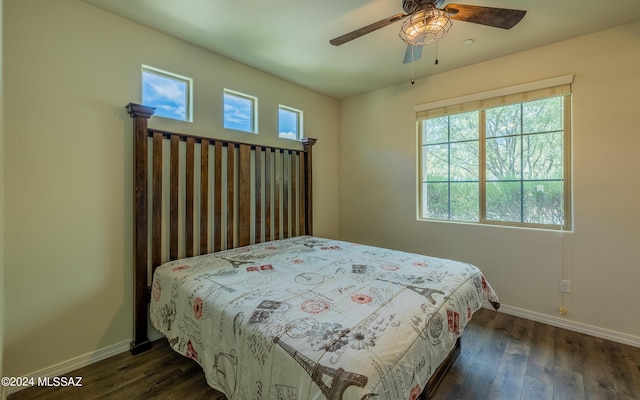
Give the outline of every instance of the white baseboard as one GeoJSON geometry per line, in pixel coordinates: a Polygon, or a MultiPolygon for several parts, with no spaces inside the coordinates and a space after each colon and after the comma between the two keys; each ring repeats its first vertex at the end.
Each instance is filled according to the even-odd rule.
{"type": "MultiPolygon", "coordinates": [[[[37,380],[38,377],[50,377],[61,376],[73,371],[122,353],[129,351],[132,338],[101,349],[85,354],[49,367],[30,373],[25,377],[32,377],[37,380]]],[[[8,387],[6,390],[6,396],[8,396],[29,387],[8,387]]],[[[159,332],[154,332],[149,335],[150,341],[154,341],[164,337],[159,332]]],[[[0,387],[0,390],[5,389],[0,387]]]]}
{"type": "MultiPolygon", "coordinates": [[[[527,319],[565,329],[608,340],[640,348],[640,337],[598,327],[570,320],[566,318],[552,316],[523,309],[501,304],[498,312],[502,312],[511,315],[527,319]]],[[[492,305],[488,304],[483,305],[484,308],[493,309],[492,305]]]]}

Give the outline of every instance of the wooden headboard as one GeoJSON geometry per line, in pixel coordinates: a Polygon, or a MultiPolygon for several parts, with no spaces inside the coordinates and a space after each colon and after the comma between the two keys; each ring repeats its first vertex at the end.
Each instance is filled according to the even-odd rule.
{"type": "Polygon", "coordinates": [[[148,128],[148,119],[153,115],[155,108],[132,103],[125,106],[134,121],[134,211],[134,337],[130,350],[135,355],[152,347],[147,335],[148,308],[151,276],[156,267],[167,261],[283,238],[312,234],[312,147],[317,140],[309,138],[302,139],[302,150],[272,147],[163,131],[148,128]]]}

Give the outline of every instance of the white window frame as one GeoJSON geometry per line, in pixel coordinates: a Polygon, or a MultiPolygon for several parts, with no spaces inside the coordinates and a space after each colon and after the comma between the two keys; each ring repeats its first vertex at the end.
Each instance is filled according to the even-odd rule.
{"type": "Polygon", "coordinates": [[[278,110],[278,137],[285,139],[292,140],[296,140],[298,141],[305,136],[303,136],[303,111],[298,109],[283,105],[279,105],[278,110]],[[295,138],[289,137],[286,134],[286,132],[282,132],[282,127],[280,117],[280,111],[285,111],[290,112],[296,115],[296,127],[295,138]]]}
{"type": "Polygon", "coordinates": [[[223,93],[223,128],[241,132],[256,134],[258,133],[258,98],[244,93],[229,89],[224,88],[223,93]],[[250,113],[249,130],[238,128],[240,127],[227,126],[227,103],[225,99],[226,96],[235,97],[235,98],[249,101],[251,105],[250,108],[250,113]]]}
{"type": "MultiPolygon", "coordinates": [[[[511,226],[529,228],[563,230],[572,230],[572,223],[571,144],[571,85],[573,81],[573,74],[486,92],[419,105],[414,107],[416,114],[417,144],[417,197],[416,205],[417,219],[423,221],[438,221],[445,222],[511,226]],[[555,225],[487,220],[484,187],[485,183],[484,174],[484,154],[480,160],[480,200],[480,216],[479,221],[459,221],[447,219],[432,219],[422,216],[423,204],[423,183],[426,179],[423,177],[422,126],[421,120],[441,116],[461,114],[470,111],[480,111],[499,106],[522,103],[533,100],[564,96],[564,148],[563,157],[564,201],[564,225],[555,225]]],[[[484,144],[484,139],[482,136],[479,143],[481,154],[484,144]]]]}
{"type": "Polygon", "coordinates": [[[146,73],[150,74],[181,83],[185,85],[184,112],[184,118],[180,118],[164,115],[157,109],[162,109],[163,105],[159,103],[147,102],[146,106],[156,107],[156,116],[185,122],[193,122],[193,80],[188,77],[143,64],[141,67],[141,95],[142,103],[145,103],[145,88],[144,74],[146,73]]]}

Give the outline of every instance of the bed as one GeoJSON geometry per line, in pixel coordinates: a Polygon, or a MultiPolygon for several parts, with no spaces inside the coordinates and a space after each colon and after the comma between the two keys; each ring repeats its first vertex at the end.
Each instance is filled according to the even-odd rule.
{"type": "Polygon", "coordinates": [[[487,302],[498,308],[498,297],[478,268],[465,263],[313,236],[312,197],[312,139],[306,139],[296,148],[286,149],[220,140],[149,129],[146,122],[154,114],[151,107],[130,103],[126,107],[134,122],[134,179],[135,193],[134,338],[130,350],[135,354],[149,349],[148,319],[167,339],[174,350],[200,363],[209,385],[233,399],[406,399],[429,398],[460,352],[460,335],[475,311],[487,302]]]}

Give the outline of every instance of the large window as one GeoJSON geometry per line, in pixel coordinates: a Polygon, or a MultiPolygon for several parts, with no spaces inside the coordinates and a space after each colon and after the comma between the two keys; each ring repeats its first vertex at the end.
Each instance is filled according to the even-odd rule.
{"type": "Polygon", "coordinates": [[[192,110],[191,106],[192,94],[192,79],[151,67],[142,65],[142,103],[147,106],[156,107],[154,115],[162,117],[192,122],[192,110]]]}
{"type": "Polygon", "coordinates": [[[474,101],[452,107],[446,107],[418,114],[419,143],[420,147],[419,218],[424,219],[448,220],[559,229],[571,229],[570,208],[570,95],[568,85],[549,90],[521,93],[480,102],[474,101]],[[531,101],[519,101],[532,97],[531,101]]]}
{"type": "Polygon", "coordinates": [[[223,124],[224,128],[242,131],[252,133],[257,133],[257,98],[255,97],[231,90],[224,89],[224,113],[223,124]]]}

